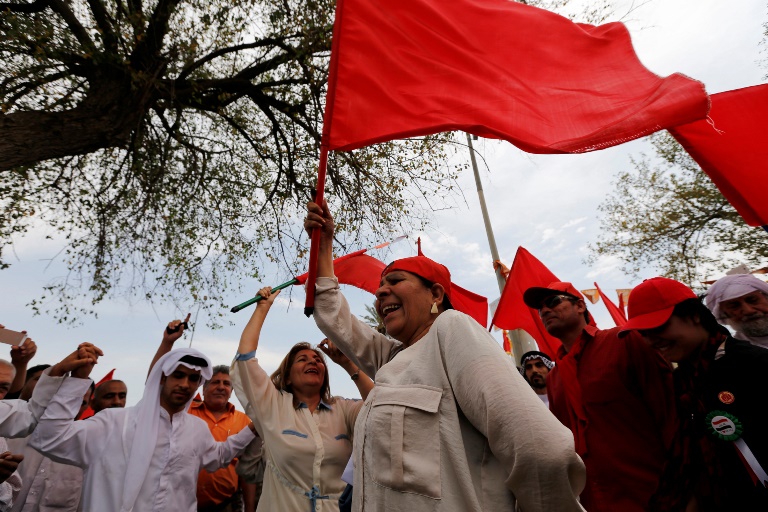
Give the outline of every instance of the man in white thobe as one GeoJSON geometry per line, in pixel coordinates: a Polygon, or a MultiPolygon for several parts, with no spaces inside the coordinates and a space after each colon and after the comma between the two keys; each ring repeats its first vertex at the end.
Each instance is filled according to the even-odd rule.
{"type": "MultiPolygon", "coordinates": [[[[106,409],[86,420],[72,422],[90,382],[88,378],[92,365],[85,371],[78,371],[65,381],[46,408],[29,444],[55,461],[76,465],[84,469],[82,508],[89,511],[196,512],[196,483],[199,469],[214,471],[229,464],[255,436],[251,429],[246,429],[222,442],[215,442],[205,422],[186,412],[200,383],[211,378],[211,363],[203,354],[193,349],[179,349],[168,353],[157,361],[148,377],[142,400],[134,407],[106,409]]],[[[55,377],[59,372],[54,366],[48,372],[55,377]]]]}

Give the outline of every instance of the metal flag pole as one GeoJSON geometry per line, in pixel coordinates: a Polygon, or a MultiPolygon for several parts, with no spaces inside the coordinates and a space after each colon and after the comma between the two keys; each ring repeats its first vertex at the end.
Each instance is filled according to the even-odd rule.
{"type": "MultiPolygon", "coordinates": [[[[480,177],[471,135],[466,133],[467,141],[479,199],[489,245],[493,261],[500,261],[499,255],[491,224],[480,177]]],[[[527,333],[519,329],[511,330],[507,332],[512,344],[512,356],[517,365],[519,358],[526,352],[532,350],[536,350],[535,340],[527,333]]],[[[502,293],[506,284],[506,280],[499,266],[496,270],[496,275],[500,293],[502,293]]]]}

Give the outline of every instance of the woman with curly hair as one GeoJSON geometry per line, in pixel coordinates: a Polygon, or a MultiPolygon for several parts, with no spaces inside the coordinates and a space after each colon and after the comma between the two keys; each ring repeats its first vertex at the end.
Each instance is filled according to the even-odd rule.
{"type": "Polygon", "coordinates": [[[347,484],[340,479],[352,452],[352,437],[356,418],[362,406],[362,401],[335,397],[331,394],[324,352],[348,372],[365,398],[374,384],[357,367],[335,349],[332,343],[325,341],[320,344],[321,351],[307,343],[298,343],[294,345],[273,374],[269,377],[255,357],[261,330],[268,312],[279,292],[272,293],[271,288],[266,286],[257,292],[266,299],[259,302],[241,337],[236,360],[233,365],[232,378],[237,396],[264,442],[264,456],[266,464],[262,494],[257,511],[293,510],[339,511],[338,499],[347,484]]]}

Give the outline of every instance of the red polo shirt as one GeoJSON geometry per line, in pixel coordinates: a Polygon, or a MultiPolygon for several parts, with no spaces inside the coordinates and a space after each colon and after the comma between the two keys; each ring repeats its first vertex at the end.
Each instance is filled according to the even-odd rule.
{"type": "MultiPolygon", "coordinates": [[[[235,460],[228,466],[211,473],[203,469],[199,474],[197,486],[197,498],[199,507],[218,505],[231,497],[238,489],[238,476],[235,470],[235,460]]],[[[228,404],[226,413],[218,420],[205,406],[204,402],[193,402],[188,412],[206,421],[213,436],[216,441],[225,441],[227,437],[235,434],[244,428],[248,427],[251,421],[245,414],[236,410],[232,404],[228,404]]]]}
{"type": "Polygon", "coordinates": [[[618,328],[603,330],[587,325],[572,350],[581,343],[580,353],[576,358],[576,382],[564,382],[564,372],[558,369],[566,352],[562,346],[558,354],[558,363],[548,375],[547,386],[551,412],[566,426],[574,431],[572,405],[565,390],[567,386],[580,385],[583,407],[588,422],[585,431],[586,453],[582,455],[587,471],[587,484],[581,496],[582,505],[590,512],[634,512],[647,511],[649,502],[656,489],[665,464],[665,455],[676,429],[676,419],[671,369],[660,355],[646,344],[636,332],[618,339],[618,328]]]}

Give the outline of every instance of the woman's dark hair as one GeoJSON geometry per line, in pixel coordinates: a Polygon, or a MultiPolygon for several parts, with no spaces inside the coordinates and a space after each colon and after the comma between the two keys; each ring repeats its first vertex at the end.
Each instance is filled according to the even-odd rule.
{"type": "Polygon", "coordinates": [[[703,304],[700,298],[690,298],[678,303],[674,308],[672,315],[682,318],[689,318],[698,317],[701,325],[711,336],[726,329],[720,324],[710,310],[703,304]]]}
{"type": "MultiPolygon", "coordinates": [[[[430,290],[435,283],[417,274],[410,272],[418,278],[424,287],[430,290]]],[[[449,298],[448,298],[447,294],[444,294],[443,300],[442,304],[445,310],[451,309],[455,309],[450,302],[449,298]]]]}
{"type": "MultiPolygon", "coordinates": [[[[306,342],[299,342],[293,346],[289,352],[282,361],[277,369],[270,377],[273,384],[278,390],[293,393],[291,385],[287,383],[293,365],[297,354],[303,350],[313,350],[321,359],[326,368],[322,385],[320,391],[320,396],[323,401],[328,404],[332,404],[334,400],[330,392],[329,375],[325,358],[321,351],[306,342]]],[[[294,406],[298,407],[299,404],[294,396],[294,406]]]]}

